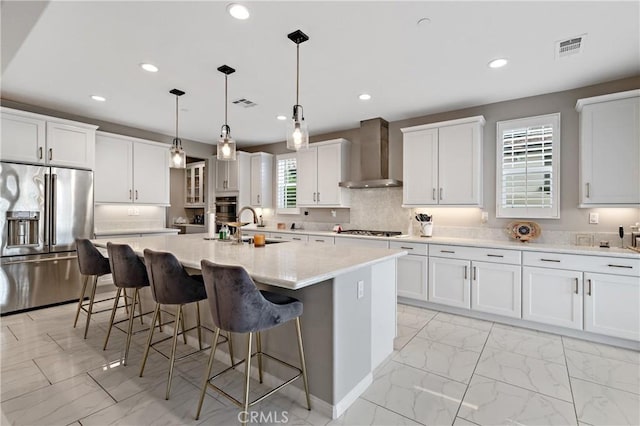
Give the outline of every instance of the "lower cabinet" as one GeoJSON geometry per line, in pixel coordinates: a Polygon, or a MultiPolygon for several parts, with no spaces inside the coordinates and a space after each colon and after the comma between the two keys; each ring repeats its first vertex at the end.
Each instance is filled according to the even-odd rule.
{"type": "Polygon", "coordinates": [[[495,314],[517,318],[521,318],[521,269],[520,265],[512,265],[472,261],[472,268],[471,295],[471,309],[488,313],[495,314]]]}
{"type": "Polygon", "coordinates": [[[471,309],[470,281],[469,272],[471,262],[467,260],[433,257],[429,257],[429,274],[428,301],[456,307],[471,309]]]}
{"type": "Polygon", "coordinates": [[[522,302],[523,306],[523,319],[575,329],[582,329],[583,308],[582,299],[582,272],[576,271],[525,266],[522,268],[523,284],[522,302]]]}
{"type": "Polygon", "coordinates": [[[637,277],[590,273],[584,273],[584,330],[637,341],[640,341],[640,281],[637,277]]]}

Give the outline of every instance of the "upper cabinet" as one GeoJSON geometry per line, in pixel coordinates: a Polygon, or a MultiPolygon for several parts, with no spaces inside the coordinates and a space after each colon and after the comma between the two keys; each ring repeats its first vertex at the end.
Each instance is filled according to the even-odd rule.
{"type": "Polygon", "coordinates": [[[342,138],[328,141],[311,144],[307,150],[297,151],[297,207],[350,207],[350,195],[348,189],[340,187],[339,182],[348,180],[349,152],[349,141],[342,138]]]}
{"type": "Polygon", "coordinates": [[[216,194],[222,194],[232,192],[237,192],[244,188],[248,191],[249,182],[248,177],[250,169],[250,154],[238,151],[236,154],[236,161],[229,161],[215,160],[216,167],[216,173],[215,186],[216,194]],[[244,178],[246,174],[247,179],[244,178]]]}
{"type": "Polygon", "coordinates": [[[268,208],[272,207],[273,179],[273,154],[261,153],[251,154],[250,161],[251,176],[250,189],[250,205],[254,207],[259,207],[268,208]]]}
{"type": "Polygon", "coordinates": [[[113,134],[98,132],[96,139],[96,164],[94,176],[95,198],[95,203],[133,203],[155,205],[170,205],[169,168],[169,145],[113,134]]]}
{"type": "Polygon", "coordinates": [[[204,175],[205,167],[205,161],[187,164],[185,171],[185,207],[198,207],[205,208],[205,179],[204,175]]]}
{"type": "Polygon", "coordinates": [[[400,129],[403,133],[403,206],[446,205],[459,205],[482,206],[482,149],[484,117],[478,116],[469,118],[400,129]]]}
{"type": "Polygon", "coordinates": [[[50,117],[7,108],[1,108],[2,113],[0,158],[4,161],[14,161],[47,165],[86,169],[93,170],[95,160],[95,134],[97,126],[50,117]]]}
{"type": "Polygon", "coordinates": [[[638,165],[640,157],[640,90],[630,91],[578,100],[576,109],[580,114],[580,191],[581,207],[614,206],[640,206],[640,169],[638,165]]]}

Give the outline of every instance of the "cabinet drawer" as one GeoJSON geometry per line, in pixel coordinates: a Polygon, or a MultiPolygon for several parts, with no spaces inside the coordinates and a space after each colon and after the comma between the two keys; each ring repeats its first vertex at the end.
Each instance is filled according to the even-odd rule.
{"type": "Polygon", "coordinates": [[[445,245],[439,245],[431,244],[429,247],[429,255],[431,256],[469,260],[510,264],[520,265],[521,261],[521,252],[517,250],[494,249],[486,248],[445,245]]]}
{"type": "Polygon", "coordinates": [[[279,240],[290,241],[298,241],[307,242],[308,240],[308,235],[304,234],[279,233],[271,233],[270,238],[279,240]]]}
{"type": "Polygon", "coordinates": [[[618,258],[614,257],[594,256],[564,254],[541,252],[525,252],[523,254],[523,263],[524,265],[558,269],[563,269],[620,275],[635,276],[640,276],[640,259],[618,258]]]}
{"type": "Polygon", "coordinates": [[[411,255],[416,255],[427,256],[428,252],[428,244],[418,243],[405,242],[391,241],[389,244],[389,248],[394,249],[400,249],[405,250],[411,255]]]}

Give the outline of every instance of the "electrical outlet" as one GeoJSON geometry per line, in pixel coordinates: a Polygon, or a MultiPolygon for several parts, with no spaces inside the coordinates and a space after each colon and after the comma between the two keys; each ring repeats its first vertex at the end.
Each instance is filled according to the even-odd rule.
{"type": "Polygon", "coordinates": [[[598,224],[599,222],[599,214],[597,213],[589,213],[589,224],[598,224]]]}
{"type": "Polygon", "coordinates": [[[129,216],[133,216],[134,214],[134,209],[132,208],[128,208],[127,211],[127,215],[129,216]]]}
{"type": "Polygon", "coordinates": [[[336,210],[332,209],[331,211],[331,215],[334,219],[336,216],[336,210]]]}
{"type": "Polygon", "coordinates": [[[488,222],[489,218],[488,212],[483,211],[481,214],[481,223],[485,224],[486,223],[488,222]]]}
{"type": "Polygon", "coordinates": [[[357,284],[357,298],[360,299],[364,297],[364,281],[358,281],[357,284]]]}
{"type": "Polygon", "coordinates": [[[133,215],[135,216],[139,216],[140,213],[138,208],[133,208],[133,215]]]}

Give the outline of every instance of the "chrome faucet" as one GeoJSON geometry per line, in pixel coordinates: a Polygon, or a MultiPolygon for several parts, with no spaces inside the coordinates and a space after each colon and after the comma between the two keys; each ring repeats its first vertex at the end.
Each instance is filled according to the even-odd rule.
{"type": "Polygon", "coordinates": [[[236,218],[236,222],[237,222],[239,226],[237,227],[235,244],[242,244],[242,236],[241,232],[240,219],[242,214],[245,210],[249,210],[252,212],[253,216],[253,223],[257,224],[258,222],[258,216],[256,212],[252,207],[248,206],[243,206],[238,212],[236,218]]]}

